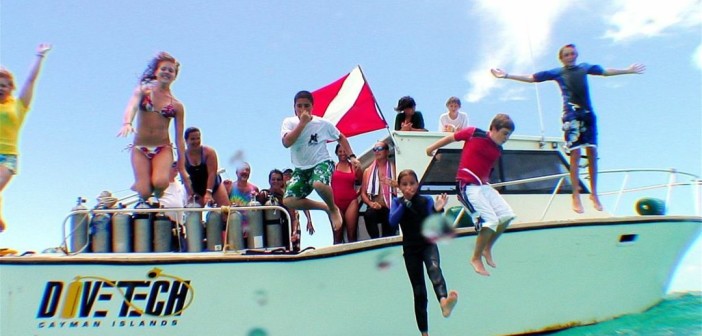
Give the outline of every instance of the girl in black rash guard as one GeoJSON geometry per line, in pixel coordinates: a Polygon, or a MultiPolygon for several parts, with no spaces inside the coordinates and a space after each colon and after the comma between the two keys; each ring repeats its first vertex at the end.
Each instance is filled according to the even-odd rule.
{"type": "Polygon", "coordinates": [[[414,307],[417,324],[422,336],[428,336],[427,299],[427,291],[425,285],[423,265],[426,265],[427,273],[432,283],[444,317],[449,317],[458,299],[458,294],[455,290],[448,292],[445,281],[440,268],[440,261],[438,248],[436,244],[430,241],[422,235],[422,223],[433,213],[442,212],[447,200],[447,194],[442,194],[436,198],[436,203],[431,197],[418,194],[418,178],[414,171],[407,169],[398,174],[397,182],[403,197],[393,198],[390,214],[390,225],[395,227],[399,224],[402,228],[403,240],[403,256],[414,294],[414,307]]]}

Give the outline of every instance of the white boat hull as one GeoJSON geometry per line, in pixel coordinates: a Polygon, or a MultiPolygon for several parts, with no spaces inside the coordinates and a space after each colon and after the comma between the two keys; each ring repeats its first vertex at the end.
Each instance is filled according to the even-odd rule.
{"type": "MultiPolygon", "coordinates": [[[[398,335],[418,334],[413,312],[412,293],[402,259],[401,238],[396,237],[320,249],[295,256],[260,255],[256,256],[217,253],[141,254],[83,254],[75,256],[45,255],[0,258],[0,335],[398,335]],[[138,310],[150,311],[155,315],[137,314],[138,310]],[[148,277],[157,268],[161,274],[148,277]],[[181,284],[181,280],[189,281],[189,287],[181,284]],[[121,291],[108,285],[112,281],[121,291]]],[[[442,269],[449,288],[460,291],[459,302],[451,318],[443,319],[428,282],[430,330],[432,335],[505,335],[559,329],[575,325],[588,324],[646,310],[662,299],[678,262],[702,230],[702,217],[647,216],[587,221],[560,221],[518,224],[505,233],[493,252],[499,268],[491,269],[491,277],[482,277],[473,272],[468,260],[475,241],[473,229],[461,229],[457,238],[440,245],[442,269]]]]}

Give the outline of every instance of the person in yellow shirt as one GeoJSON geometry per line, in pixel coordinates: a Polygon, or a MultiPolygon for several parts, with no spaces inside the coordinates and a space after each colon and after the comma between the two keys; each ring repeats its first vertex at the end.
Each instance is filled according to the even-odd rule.
{"type": "Polygon", "coordinates": [[[4,68],[0,67],[0,233],[5,230],[6,224],[2,216],[2,193],[4,189],[9,183],[12,177],[18,173],[18,144],[19,132],[30,106],[33,96],[35,83],[41,69],[44,58],[51,48],[51,44],[40,44],[37,48],[36,58],[30,70],[29,75],[17,98],[11,95],[15,88],[14,79],[12,73],[4,68]]]}

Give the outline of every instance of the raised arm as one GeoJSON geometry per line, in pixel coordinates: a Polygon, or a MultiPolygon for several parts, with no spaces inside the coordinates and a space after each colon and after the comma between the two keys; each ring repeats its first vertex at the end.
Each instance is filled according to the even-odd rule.
{"type": "Polygon", "coordinates": [[[496,68],[490,70],[493,76],[497,78],[505,79],[509,79],[522,82],[531,83],[535,82],[533,75],[521,75],[509,74],[503,70],[499,69],[500,68],[496,68]]]}
{"type": "Polygon", "coordinates": [[[632,65],[625,69],[605,69],[604,73],[602,74],[605,76],[611,76],[629,74],[643,74],[646,68],[645,65],[641,64],[632,64],[632,65]]]}
{"type": "Polygon", "coordinates": [[[288,148],[293,145],[300,135],[304,129],[307,124],[313,119],[309,111],[303,111],[299,116],[299,121],[295,127],[290,131],[284,134],[283,139],[282,137],[282,142],[285,148],[288,148]]]}
{"type": "Polygon", "coordinates": [[[340,134],[338,141],[341,146],[348,154],[350,160],[349,160],[352,165],[352,166],[357,168],[360,167],[360,162],[353,153],[353,151],[347,138],[347,137],[342,134],[340,134]]]}
{"type": "Polygon", "coordinates": [[[24,106],[29,107],[31,103],[33,96],[34,89],[36,81],[40,73],[44,58],[51,48],[51,44],[40,44],[37,48],[37,57],[34,62],[30,70],[29,75],[24,85],[21,90],[19,97],[22,102],[24,106]]]}

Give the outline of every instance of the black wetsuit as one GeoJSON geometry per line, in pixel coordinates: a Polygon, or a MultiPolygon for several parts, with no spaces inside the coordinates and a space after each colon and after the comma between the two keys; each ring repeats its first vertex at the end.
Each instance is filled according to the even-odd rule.
{"type": "Polygon", "coordinates": [[[426,271],[432,283],[438,300],[447,296],[447,287],[440,268],[440,259],[437,245],[427,240],[422,234],[422,224],[427,217],[435,212],[433,198],[416,194],[407,204],[403,198],[394,198],[390,212],[390,225],[395,226],[399,224],[402,228],[403,238],[403,255],[407,271],[412,287],[414,295],[414,307],[416,320],[420,332],[428,332],[427,304],[427,291],[425,285],[423,264],[426,265],[426,271]]]}

